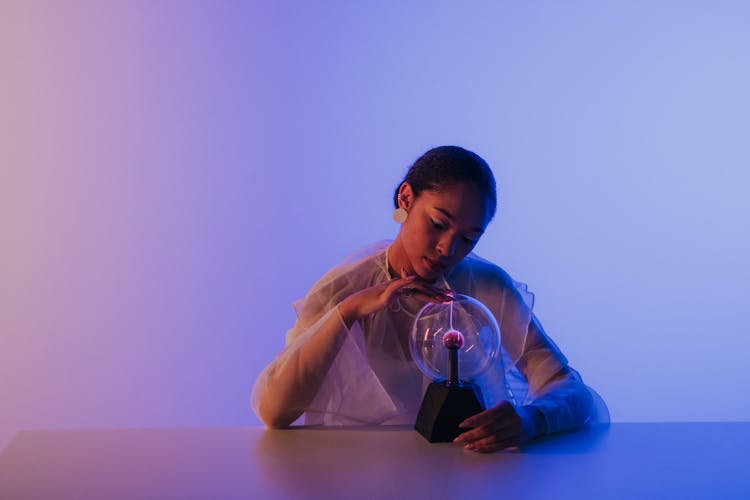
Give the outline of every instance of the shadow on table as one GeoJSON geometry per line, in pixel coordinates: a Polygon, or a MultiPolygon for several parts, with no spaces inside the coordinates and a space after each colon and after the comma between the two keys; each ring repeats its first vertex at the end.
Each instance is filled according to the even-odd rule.
{"type": "Polygon", "coordinates": [[[545,436],[527,444],[519,453],[538,454],[572,454],[593,452],[601,448],[605,442],[610,428],[610,423],[594,423],[586,426],[582,428],[569,431],[561,432],[545,436]]]}

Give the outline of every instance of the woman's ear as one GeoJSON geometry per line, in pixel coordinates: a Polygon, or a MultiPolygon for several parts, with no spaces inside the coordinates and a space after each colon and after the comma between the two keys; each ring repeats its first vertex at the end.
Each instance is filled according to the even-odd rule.
{"type": "Polygon", "coordinates": [[[399,224],[404,224],[407,220],[409,211],[414,201],[413,190],[408,182],[403,182],[399,188],[397,196],[397,201],[398,207],[394,212],[392,216],[393,220],[399,224]]]}
{"type": "Polygon", "coordinates": [[[398,202],[399,208],[402,208],[408,211],[411,207],[413,203],[414,197],[413,191],[411,185],[407,182],[403,182],[400,187],[398,193],[398,202]]]}

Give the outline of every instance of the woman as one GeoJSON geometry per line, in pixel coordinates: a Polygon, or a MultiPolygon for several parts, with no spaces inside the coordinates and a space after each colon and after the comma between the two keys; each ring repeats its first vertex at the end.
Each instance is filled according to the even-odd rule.
{"type": "Polygon", "coordinates": [[[496,318],[501,330],[502,358],[477,381],[488,409],[464,421],[460,427],[468,429],[455,439],[469,449],[484,453],[518,446],[538,436],[583,425],[592,415],[592,395],[552,341],[546,336],[532,310],[534,296],[497,266],[470,254],[496,212],[496,184],[488,164],[475,153],[450,145],[429,150],[414,163],[396,190],[394,219],[402,225],[395,241],[375,244],[330,271],[314,285],[305,298],[293,304],[298,316],[295,326],[287,332],[285,349],[260,375],[253,390],[252,402],[255,412],[268,427],[287,427],[304,413],[308,424],[339,425],[350,424],[413,424],[428,381],[409,357],[408,337],[413,319],[425,302],[449,302],[456,292],[474,297],[486,305],[496,318]]]}

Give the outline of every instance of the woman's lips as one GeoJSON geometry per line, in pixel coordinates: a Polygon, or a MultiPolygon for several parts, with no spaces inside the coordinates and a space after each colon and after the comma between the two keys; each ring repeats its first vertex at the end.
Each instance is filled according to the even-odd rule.
{"type": "Polygon", "coordinates": [[[426,257],[423,257],[426,263],[428,268],[432,271],[436,273],[440,273],[444,271],[447,267],[445,265],[426,257]]]}

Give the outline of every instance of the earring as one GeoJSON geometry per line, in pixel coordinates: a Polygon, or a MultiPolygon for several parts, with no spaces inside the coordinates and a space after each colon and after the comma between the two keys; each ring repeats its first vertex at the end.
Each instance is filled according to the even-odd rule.
{"type": "MultiPolygon", "coordinates": [[[[403,224],[407,219],[408,213],[404,208],[399,208],[394,211],[392,216],[394,221],[399,224],[403,224]]],[[[400,202],[402,198],[402,194],[397,194],[397,201],[400,202]]]]}
{"type": "Polygon", "coordinates": [[[399,224],[403,224],[406,220],[408,215],[408,213],[405,209],[401,208],[399,208],[394,211],[392,216],[394,221],[399,224]]]}

